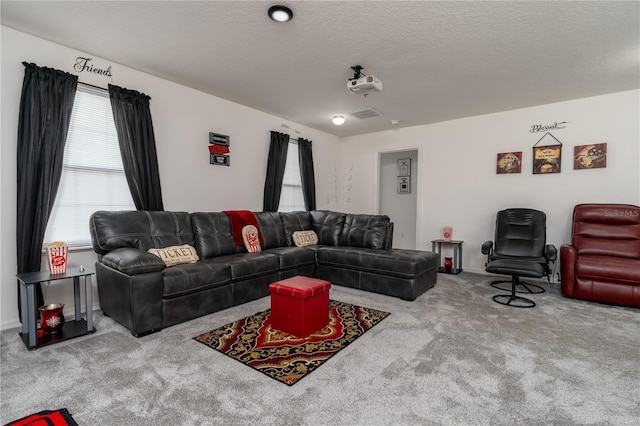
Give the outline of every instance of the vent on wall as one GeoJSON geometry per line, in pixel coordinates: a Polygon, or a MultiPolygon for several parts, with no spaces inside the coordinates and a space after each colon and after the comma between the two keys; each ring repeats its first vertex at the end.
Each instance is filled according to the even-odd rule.
{"type": "Polygon", "coordinates": [[[364,119],[383,115],[378,111],[372,108],[367,109],[353,112],[349,114],[359,119],[364,119]]]}

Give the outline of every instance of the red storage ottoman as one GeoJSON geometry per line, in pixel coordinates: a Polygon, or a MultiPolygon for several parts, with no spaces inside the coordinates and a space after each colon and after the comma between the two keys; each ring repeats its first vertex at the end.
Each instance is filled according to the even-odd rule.
{"type": "Polygon", "coordinates": [[[269,284],[271,297],[271,327],[295,336],[305,338],[329,324],[329,290],[331,286],[330,282],[318,279],[301,276],[297,276],[269,284]]]}

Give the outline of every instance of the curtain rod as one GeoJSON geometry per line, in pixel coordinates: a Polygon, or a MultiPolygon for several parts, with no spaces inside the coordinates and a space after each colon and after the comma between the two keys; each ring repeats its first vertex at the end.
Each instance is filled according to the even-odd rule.
{"type": "Polygon", "coordinates": [[[79,84],[90,87],[97,89],[108,91],[108,90],[109,89],[98,86],[87,83],[82,82],[78,81],[78,85],[79,84]]]}
{"type": "MultiPolygon", "coordinates": [[[[288,125],[282,122],[281,127],[287,129],[287,131],[291,130],[291,127],[288,125]]],[[[298,138],[292,138],[290,134],[290,141],[294,141],[296,143],[298,142],[298,138]]],[[[301,134],[301,132],[296,129],[293,129],[293,132],[299,134],[301,134]]],[[[284,132],[287,134],[289,133],[284,132]]]]}

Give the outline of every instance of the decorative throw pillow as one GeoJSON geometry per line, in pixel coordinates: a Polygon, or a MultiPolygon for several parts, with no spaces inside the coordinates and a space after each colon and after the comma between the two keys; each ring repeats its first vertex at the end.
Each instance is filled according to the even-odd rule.
{"type": "Polygon", "coordinates": [[[253,253],[260,252],[261,250],[259,239],[258,229],[253,225],[247,225],[242,228],[242,238],[245,246],[248,252],[253,253]]]}
{"type": "Polygon", "coordinates": [[[292,238],[294,242],[297,247],[302,247],[314,245],[318,245],[318,235],[313,231],[309,230],[307,231],[297,231],[292,234],[292,238]]]}
{"type": "Polygon", "coordinates": [[[168,267],[180,264],[195,263],[200,259],[195,248],[187,244],[180,246],[172,246],[159,249],[152,248],[148,250],[148,252],[157,256],[164,261],[165,265],[168,267]]]}

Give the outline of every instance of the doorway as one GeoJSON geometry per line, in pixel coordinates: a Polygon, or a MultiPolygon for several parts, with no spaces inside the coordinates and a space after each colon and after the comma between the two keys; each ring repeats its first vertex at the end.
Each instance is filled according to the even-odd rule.
{"type": "Polygon", "coordinates": [[[379,213],[389,216],[394,224],[393,248],[416,249],[417,216],[418,150],[405,150],[407,151],[384,152],[379,154],[379,183],[378,187],[379,213]]]}

